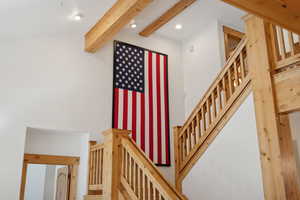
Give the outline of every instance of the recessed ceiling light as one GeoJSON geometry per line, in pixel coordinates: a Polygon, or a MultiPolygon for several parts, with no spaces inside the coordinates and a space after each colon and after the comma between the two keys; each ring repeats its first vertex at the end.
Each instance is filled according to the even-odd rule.
{"type": "Polygon", "coordinates": [[[81,20],[83,16],[81,14],[77,14],[75,15],[74,16],[74,20],[79,21],[81,20]]]}
{"type": "Polygon", "coordinates": [[[137,24],[134,23],[129,26],[133,29],[135,29],[137,26],[137,24]]]}
{"type": "Polygon", "coordinates": [[[180,24],[177,24],[175,27],[175,29],[179,30],[183,28],[184,27],[180,24]]]}

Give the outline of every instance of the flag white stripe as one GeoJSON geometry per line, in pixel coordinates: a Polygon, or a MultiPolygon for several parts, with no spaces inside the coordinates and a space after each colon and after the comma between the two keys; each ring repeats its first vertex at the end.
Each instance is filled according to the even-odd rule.
{"type": "Polygon", "coordinates": [[[128,101],[127,99],[128,103],[128,109],[127,118],[128,116],[127,121],[127,130],[132,130],[132,91],[129,90],[128,93],[128,101]]]}
{"type": "Polygon", "coordinates": [[[118,112],[119,110],[118,119],[118,127],[119,129],[123,129],[123,101],[124,91],[123,89],[119,89],[119,103],[118,112]]]}
{"type": "Polygon", "coordinates": [[[141,147],[141,93],[137,92],[136,99],[137,97],[136,102],[137,106],[136,121],[136,141],[137,145],[141,147]]]}
{"type": "Polygon", "coordinates": [[[149,52],[147,51],[145,51],[145,67],[144,71],[145,81],[144,80],[145,86],[145,92],[144,90],[145,98],[145,152],[149,157],[150,150],[150,146],[149,127],[149,95],[148,78],[148,68],[149,68],[148,64],[148,60],[149,52]]]}
{"type": "Polygon", "coordinates": [[[156,73],[156,55],[158,54],[154,53],[153,54],[153,59],[152,75],[153,81],[152,79],[153,91],[153,150],[154,154],[153,159],[156,164],[158,161],[158,145],[157,140],[158,142],[158,137],[157,132],[158,134],[157,125],[157,89],[156,78],[157,80],[156,73]]]}
{"type": "Polygon", "coordinates": [[[165,85],[164,80],[164,56],[162,55],[160,55],[160,84],[161,104],[161,131],[162,151],[162,163],[166,163],[166,153],[165,148],[166,140],[165,125],[166,127],[165,112],[165,101],[164,90],[165,92],[164,85],[165,85]]]}

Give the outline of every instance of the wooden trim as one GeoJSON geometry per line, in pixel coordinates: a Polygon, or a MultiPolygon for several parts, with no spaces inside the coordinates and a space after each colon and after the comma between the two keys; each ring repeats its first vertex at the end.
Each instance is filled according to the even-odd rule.
{"type": "Polygon", "coordinates": [[[20,189],[20,198],[18,199],[23,200],[24,200],[25,194],[25,188],[26,184],[27,172],[28,165],[27,163],[23,163],[22,174],[22,179],[20,189]]]}
{"type": "Polygon", "coordinates": [[[55,165],[68,165],[71,170],[70,184],[69,193],[69,200],[76,200],[77,183],[78,175],[78,169],[80,161],[80,157],[60,156],[52,155],[32,154],[24,154],[23,168],[22,171],[22,179],[20,189],[20,200],[24,200],[25,189],[27,173],[28,164],[34,164],[55,165]]]}
{"type": "Polygon", "coordinates": [[[36,154],[25,154],[24,157],[24,161],[25,163],[36,164],[56,165],[79,165],[80,158],[79,157],[63,156],[48,155],[36,154]]]}
{"type": "Polygon", "coordinates": [[[195,0],[181,0],[178,2],[169,9],[162,15],[149,25],[139,33],[141,36],[148,37],[164,25],[166,24],[178,15],[195,2],[197,1],[195,0]]]}
{"type": "Polygon", "coordinates": [[[221,0],[227,3],[253,14],[261,17],[268,21],[283,27],[296,33],[300,34],[300,19],[299,15],[300,11],[300,2],[297,0],[281,1],[283,0],[265,0],[261,1],[253,0],[221,0]]]}
{"type": "Polygon", "coordinates": [[[98,22],[85,36],[85,50],[92,53],[96,52],[100,48],[107,42],[111,39],[126,25],[145,8],[145,7],[154,0],[118,0],[105,14],[98,22]]]}
{"type": "Polygon", "coordinates": [[[243,33],[234,29],[224,25],[223,28],[224,35],[225,34],[227,34],[241,39],[242,40],[245,35],[245,33],[243,33]]]}

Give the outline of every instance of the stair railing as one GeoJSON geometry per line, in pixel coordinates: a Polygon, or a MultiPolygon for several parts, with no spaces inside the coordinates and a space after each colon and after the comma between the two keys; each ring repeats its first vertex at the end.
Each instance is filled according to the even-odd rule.
{"type": "Polygon", "coordinates": [[[271,24],[270,23],[271,35],[271,41],[273,53],[276,62],[274,71],[281,71],[286,69],[283,69],[292,65],[300,62],[300,35],[296,34],[292,32],[275,25],[271,24]]]}
{"type": "MultiPolygon", "coordinates": [[[[108,200],[126,199],[139,200],[185,200],[187,199],[174,188],[163,176],[156,167],[139,148],[129,136],[130,131],[114,129],[111,129],[104,132],[105,140],[103,144],[91,146],[90,151],[89,186],[89,190],[101,190],[98,194],[102,194],[101,198],[108,200]]],[[[90,198],[93,193],[92,193],[85,196],[90,198]]]]}
{"type": "Polygon", "coordinates": [[[104,151],[104,144],[98,144],[90,146],[89,157],[89,167],[88,186],[88,190],[93,191],[98,191],[103,189],[103,167],[104,161],[103,157],[104,151]]]}
{"type": "Polygon", "coordinates": [[[174,136],[176,172],[176,185],[177,189],[181,190],[181,182],[198,159],[200,156],[199,152],[204,153],[203,149],[207,148],[209,144],[208,138],[214,133],[213,138],[221,130],[215,130],[221,128],[216,125],[228,118],[227,113],[239,98],[244,91],[249,88],[250,79],[247,61],[247,48],[246,50],[247,39],[244,37],[238,46],[227,62],[225,66],[219,74],[204,96],[192,112],[182,127],[174,127],[174,136]]]}

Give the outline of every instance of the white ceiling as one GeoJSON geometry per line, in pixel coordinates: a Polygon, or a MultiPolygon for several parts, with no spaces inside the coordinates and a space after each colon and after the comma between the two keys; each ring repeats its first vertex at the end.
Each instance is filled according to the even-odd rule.
{"type": "MultiPolygon", "coordinates": [[[[47,35],[52,35],[65,33],[72,34],[78,34],[83,35],[117,0],[0,0],[0,22],[1,26],[0,33],[0,39],[7,38],[33,37],[47,35]],[[81,22],[71,20],[70,17],[75,12],[80,12],[85,16],[81,22]]],[[[158,31],[157,34],[177,40],[182,40],[194,34],[197,29],[200,30],[207,24],[213,20],[219,19],[224,22],[239,27],[243,26],[240,18],[246,13],[225,4],[219,0],[199,0],[177,17],[158,31]],[[178,31],[174,29],[175,23],[181,23],[184,28],[178,31]]],[[[141,13],[136,19],[138,26],[133,32],[138,32],[179,0],[154,0],[155,1],[141,13]]]]}

